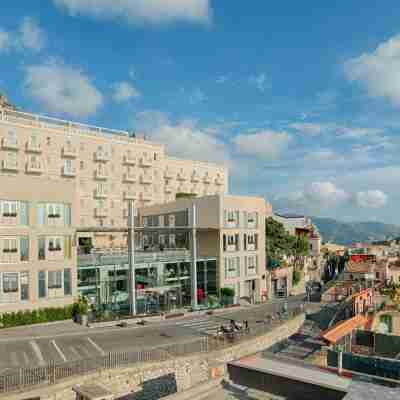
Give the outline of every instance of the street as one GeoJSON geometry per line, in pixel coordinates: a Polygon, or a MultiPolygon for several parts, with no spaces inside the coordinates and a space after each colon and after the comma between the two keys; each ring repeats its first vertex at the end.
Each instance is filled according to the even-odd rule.
{"type": "MultiPolygon", "coordinates": [[[[176,320],[167,320],[159,322],[150,322],[144,326],[136,325],[130,325],[126,327],[116,327],[90,328],[79,326],[69,321],[64,323],[42,326],[34,326],[28,332],[26,328],[16,328],[8,330],[0,331],[0,372],[8,368],[41,366],[53,362],[57,363],[100,356],[113,352],[131,351],[191,340],[197,337],[215,333],[218,328],[232,319],[239,322],[248,320],[250,328],[264,320],[266,316],[282,310],[284,301],[281,300],[260,305],[237,309],[228,309],[214,315],[192,315],[188,317],[176,320]]],[[[303,295],[287,299],[289,310],[298,307],[303,301],[303,295]]]]}

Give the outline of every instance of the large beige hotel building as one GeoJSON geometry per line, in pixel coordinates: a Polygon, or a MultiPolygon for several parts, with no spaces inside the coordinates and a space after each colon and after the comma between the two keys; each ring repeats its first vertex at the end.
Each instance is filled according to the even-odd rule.
{"type": "MultiPolygon", "coordinates": [[[[78,282],[78,270],[80,266],[80,245],[88,240],[95,249],[126,249],[126,238],[124,234],[95,233],[76,233],[77,227],[126,227],[128,214],[128,200],[134,200],[139,213],[140,224],[144,224],[144,217],[151,211],[161,215],[168,211],[171,215],[188,200],[175,201],[177,192],[196,195],[205,229],[201,237],[199,246],[205,257],[212,255],[216,266],[216,286],[235,286],[237,295],[257,292],[256,298],[260,298],[265,259],[263,236],[265,210],[269,212],[264,200],[228,196],[228,171],[223,165],[172,158],[166,154],[164,146],[135,137],[126,132],[107,129],[21,112],[0,102],[0,312],[69,304],[78,293],[78,289],[94,283],[88,259],[82,259],[82,271],[78,282]]],[[[143,251],[149,248],[145,243],[148,239],[145,234],[137,244],[143,251]]],[[[107,276],[120,276],[114,264],[114,275],[107,271],[107,276]]],[[[145,289],[147,280],[140,286],[145,289]]]]}

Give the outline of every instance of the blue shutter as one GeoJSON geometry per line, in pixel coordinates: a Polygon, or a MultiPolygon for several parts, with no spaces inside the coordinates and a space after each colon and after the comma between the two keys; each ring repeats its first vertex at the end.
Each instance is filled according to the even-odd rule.
{"type": "Polygon", "coordinates": [[[28,226],[29,224],[29,204],[26,202],[21,202],[19,203],[20,211],[20,224],[23,225],[28,226]]]}
{"type": "Polygon", "coordinates": [[[46,223],[46,218],[45,213],[46,209],[45,204],[39,204],[37,207],[37,224],[40,226],[44,226],[46,223]]]}
{"type": "Polygon", "coordinates": [[[64,225],[67,226],[71,226],[71,206],[69,205],[64,205],[64,225]]]}
{"type": "Polygon", "coordinates": [[[20,260],[23,261],[29,261],[29,237],[23,236],[24,237],[20,237],[20,260]]]}

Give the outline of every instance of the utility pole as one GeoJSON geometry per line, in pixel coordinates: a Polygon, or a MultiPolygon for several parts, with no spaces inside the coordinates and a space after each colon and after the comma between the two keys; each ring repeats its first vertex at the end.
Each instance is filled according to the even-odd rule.
{"type": "Polygon", "coordinates": [[[134,255],[135,251],[135,238],[134,234],[135,222],[134,220],[135,216],[134,200],[130,200],[128,204],[128,249],[129,271],[129,293],[130,313],[133,317],[137,313],[136,306],[136,290],[135,267],[135,259],[134,255]]]}
{"type": "Polygon", "coordinates": [[[197,241],[196,237],[197,215],[197,210],[196,205],[194,202],[192,205],[192,221],[191,244],[191,265],[192,263],[191,272],[191,281],[192,303],[192,309],[196,309],[198,305],[197,292],[197,241]]]}

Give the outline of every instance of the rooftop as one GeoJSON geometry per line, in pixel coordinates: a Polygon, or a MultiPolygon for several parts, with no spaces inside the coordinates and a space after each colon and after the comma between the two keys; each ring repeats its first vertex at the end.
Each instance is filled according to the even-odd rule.
{"type": "Polygon", "coordinates": [[[361,315],[356,315],[355,317],[339,323],[332,328],[324,332],[322,335],[323,338],[330,343],[334,344],[338,342],[342,338],[350,333],[357,328],[364,325],[368,321],[365,317],[361,315]]]}

